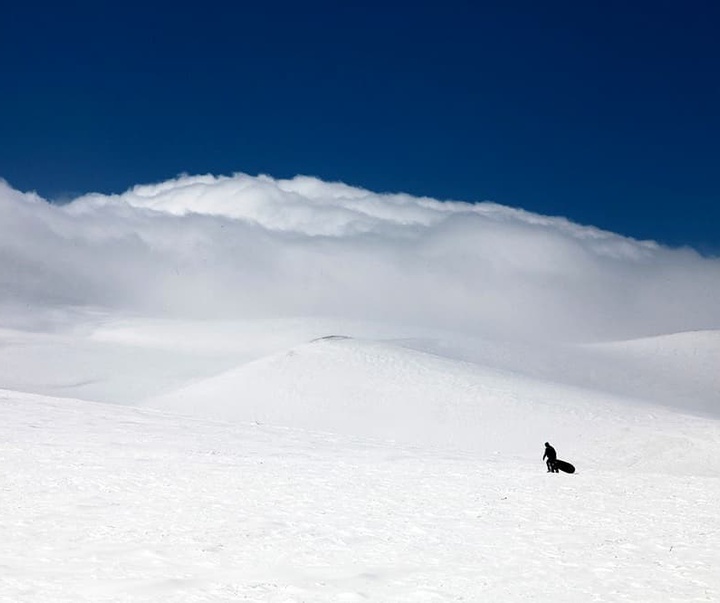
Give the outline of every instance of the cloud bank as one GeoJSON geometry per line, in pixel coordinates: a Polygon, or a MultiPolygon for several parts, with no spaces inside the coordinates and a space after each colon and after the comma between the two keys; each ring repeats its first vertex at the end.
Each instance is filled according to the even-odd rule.
{"type": "Polygon", "coordinates": [[[569,222],[488,203],[445,202],[402,194],[381,194],[305,176],[285,180],[236,174],[230,177],[186,176],[158,184],[138,186],[120,195],[85,195],[59,207],[34,194],[19,192],[0,180],[0,305],[6,317],[31,316],[50,311],[78,308],[172,317],[240,319],[257,317],[328,316],[403,323],[459,330],[467,333],[582,340],[613,339],[720,327],[720,261],[686,249],[672,249],[569,222]]]}

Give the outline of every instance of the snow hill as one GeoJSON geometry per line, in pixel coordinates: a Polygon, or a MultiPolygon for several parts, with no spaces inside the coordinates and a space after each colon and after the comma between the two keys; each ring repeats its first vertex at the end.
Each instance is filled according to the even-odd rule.
{"type": "Polygon", "coordinates": [[[720,492],[719,332],[713,331],[674,334],[638,340],[581,344],[484,339],[424,328],[334,319],[196,322],[103,317],[57,329],[0,331],[0,431],[0,567],[0,600],[38,602],[141,602],[248,601],[278,603],[357,601],[406,602],[445,601],[687,601],[720,599],[720,520],[715,509],[720,492]],[[547,439],[579,470],[573,475],[546,473],[541,457],[547,439]]]}
{"type": "Polygon", "coordinates": [[[573,386],[544,381],[506,370],[491,368],[383,343],[340,337],[326,337],[272,356],[266,357],[149,401],[150,407],[221,419],[298,427],[362,437],[377,438],[414,445],[471,450],[483,455],[522,456],[533,457],[544,440],[561,441],[592,464],[640,465],[654,470],[687,472],[685,466],[689,461],[701,471],[720,475],[720,458],[714,458],[714,444],[693,438],[689,448],[685,432],[706,423],[644,402],[573,386]],[[674,433],[658,434],[670,423],[674,433]]]}
{"type": "Polygon", "coordinates": [[[89,316],[38,329],[0,328],[0,384],[10,389],[131,405],[234,370],[275,354],[288,354],[295,348],[332,334],[388,345],[394,355],[406,350],[423,352],[461,364],[507,372],[541,382],[567,385],[720,418],[720,331],[702,331],[671,334],[642,339],[581,344],[546,341],[526,341],[473,337],[452,332],[390,323],[373,323],[334,319],[289,319],[218,321],[189,321],[89,316]]]}

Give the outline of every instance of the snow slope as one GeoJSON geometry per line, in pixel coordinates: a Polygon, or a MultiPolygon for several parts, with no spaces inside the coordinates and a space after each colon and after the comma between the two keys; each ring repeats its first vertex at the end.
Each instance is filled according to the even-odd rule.
{"type": "Polygon", "coordinates": [[[53,330],[0,330],[0,398],[0,601],[48,602],[341,601],[687,601],[720,599],[720,517],[715,510],[720,493],[720,421],[717,400],[718,332],[685,333],[634,341],[577,344],[479,339],[431,329],[333,319],[206,322],[183,322],[104,317],[53,330]],[[547,474],[540,456],[547,439],[579,470],[573,475],[547,474]],[[110,404],[46,396],[51,392],[119,403],[110,404]]]}
{"type": "Polygon", "coordinates": [[[149,401],[149,406],[182,413],[264,424],[291,426],[356,436],[386,439],[414,445],[470,450],[484,455],[521,456],[532,457],[544,440],[560,441],[595,466],[618,464],[625,467],[640,465],[645,469],[685,473],[690,462],[697,471],[720,475],[720,458],[714,455],[714,443],[698,444],[703,438],[687,437],[698,425],[703,430],[704,421],[636,399],[530,378],[516,373],[453,360],[388,344],[341,337],[329,337],[264,358],[149,401]]]}
{"type": "Polygon", "coordinates": [[[286,353],[313,340],[335,333],[385,343],[475,365],[481,370],[490,369],[508,372],[538,381],[563,384],[720,418],[720,331],[680,333],[636,340],[580,344],[545,341],[523,341],[472,337],[452,332],[407,325],[314,318],[218,321],[190,321],[147,319],[103,315],[71,319],[52,328],[35,330],[0,328],[0,386],[16,390],[124,404],[134,404],[161,395],[278,353],[286,353]]]}
{"type": "Polygon", "coordinates": [[[720,417],[720,331],[699,331],[671,334],[640,339],[581,344],[567,344],[548,342],[529,342],[486,340],[475,338],[441,337],[398,342],[412,348],[521,374],[540,380],[566,384],[644,400],[678,409],[720,417]]]}
{"type": "MultiPolygon", "coordinates": [[[[715,509],[720,492],[720,476],[697,473],[662,475],[636,467],[592,466],[573,449],[580,471],[574,475],[544,473],[539,444],[532,459],[496,457],[285,428],[188,418],[132,408],[1,391],[0,396],[0,568],[0,600],[23,602],[253,602],[280,603],[356,601],[411,602],[442,601],[708,601],[720,599],[720,517],[715,509]]],[[[689,447],[708,447],[718,457],[719,423],[704,420],[683,433],[689,447]]],[[[656,415],[655,434],[648,432],[648,445],[664,446],[666,433],[677,433],[673,415],[656,415]]],[[[620,429],[605,435],[610,445],[622,442],[620,429]]],[[[598,410],[598,431],[613,420],[598,410]]],[[[541,419],[545,408],[523,407],[541,419]]],[[[525,419],[508,411],[508,419],[525,419]]]]}

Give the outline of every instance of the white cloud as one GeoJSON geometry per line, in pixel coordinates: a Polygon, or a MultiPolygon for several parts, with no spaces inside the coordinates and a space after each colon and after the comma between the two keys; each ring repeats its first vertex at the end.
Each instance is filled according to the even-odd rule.
{"type": "Polygon", "coordinates": [[[671,249],[571,223],[489,203],[443,202],[401,194],[386,195],[306,177],[283,180],[238,174],[231,177],[185,176],[164,183],[138,186],[119,196],[87,195],[62,206],[50,205],[36,195],[20,193],[0,181],[0,304],[18,313],[87,306],[116,311],[208,318],[327,315],[445,327],[471,332],[582,339],[629,337],[686,330],[720,328],[720,260],[703,257],[689,249],[671,249]]]}

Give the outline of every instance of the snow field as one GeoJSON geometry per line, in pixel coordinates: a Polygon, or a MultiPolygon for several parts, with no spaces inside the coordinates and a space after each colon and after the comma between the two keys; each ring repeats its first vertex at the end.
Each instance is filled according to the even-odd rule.
{"type": "Polygon", "coordinates": [[[536,457],[507,459],[437,448],[401,446],[385,442],[302,430],[194,419],[123,407],[5,392],[0,397],[0,453],[2,457],[0,512],[0,600],[44,602],[85,601],[255,601],[259,602],[342,601],[670,601],[715,600],[720,596],[720,577],[716,571],[720,544],[720,519],[716,511],[720,479],[701,475],[666,475],[609,467],[589,472],[581,462],[577,475],[545,474],[539,445],[536,457]]]}

